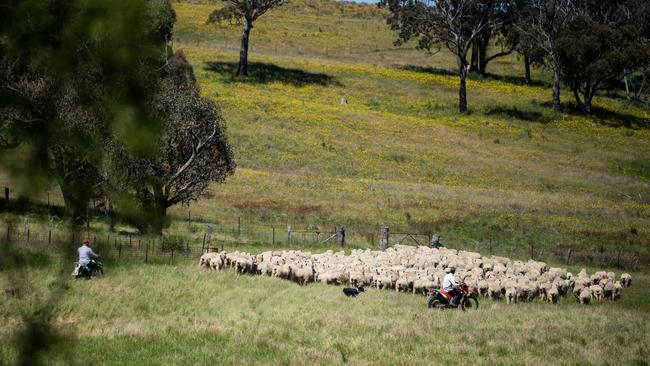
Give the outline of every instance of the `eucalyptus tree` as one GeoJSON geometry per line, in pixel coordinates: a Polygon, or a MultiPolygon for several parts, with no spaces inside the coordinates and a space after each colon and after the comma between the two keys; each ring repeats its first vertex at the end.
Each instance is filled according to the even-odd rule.
{"type": "Polygon", "coordinates": [[[261,16],[270,10],[284,4],[287,0],[223,0],[225,6],[215,10],[209,15],[207,22],[212,23],[234,19],[241,22],[243,27],[241,40],[239,64],[237,71],[237,75],[248,76],[248,57],[250,34],[253,27],[253,23],[261,16]]]}
{"type": "Polygon", "coordinates": [[[467,59],[468,52],[472,46],[488,28],[496,27],[500,22],[498,7],[499,2],[482,0],[382,0],[380,4],[388,7],[391,13],[387,20],[390,28],[398,32],[398,38],[395,43],[400,45],[412,39],[418,39],[418,49],[439,51],[444,46],[455,56],[457,69],[459,74],[459,113],[468,113],[466,81],[470,64],[467,59]]]}

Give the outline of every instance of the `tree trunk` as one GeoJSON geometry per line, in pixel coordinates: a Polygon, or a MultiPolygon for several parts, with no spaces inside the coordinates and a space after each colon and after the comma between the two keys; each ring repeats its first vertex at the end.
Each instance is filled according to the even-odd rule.
{"type": "Polygon", "coordinates": [[[572,88],[572,92],[573,92],[577,107],[582,113],[585,113],[585,106],[583,102],[580,97],[579,92],[577,88],[572,88]]]}
{"type": "Polygon", "coordinates": [[[489,37],[485,37],[487,40],[483,40],[484,36],[478,39],[479,45],[479,73],[483,76],[485,76],[486,72],[487,63],[489,62],[487,59],[487,48],[489,41],[489,37]]]}
{"type": "Polygon", "coordinates": [[[624,81],[626,97],[628,99],[630,99],[629,85],[628,82],[628,76],[627,73],[624,77],[624,81]]]}
{"type": "Polygon", "coordinates": [[[524,54],[525,79],[526,86],[532,84],[531,74],[530,65],[530,57],[526,51],[524,54]]]}
{"type": "Polygon", "coordinates": [[[78,184],[62,181],[59,183],[67,213],[71,216],[75,223],[81,225],[87,220],[87,209],[91,195],[83,189],[82,190],[78,184]]]}
{"type": "Polygon", "coordinates": [[[151,221],[150,230],[151,234],[157,235],[161,235],[163,228],[168,227],[168,222],[166,214],[167,207],[167,198],[163,190],[162,185],[155,185],[153,188],[154,193],[153,198],[153,206],[151,210],[151,221]]]}
{"type": "Polygon", "coordinates": [[[243,31],[241,41],[240,53],[240,57],[238,69],[236,75],[248,76],[248,52],[249,40],[250,32],[252,28],[252,21],[246,17],[243,17],[243,31]]]}
{"type": "Polygon", "coordinates": [[[467,72],[467,68],[461,57],[456,57],[458,58],[459,72],[460,79],[459,94],[459,112],[462,114],[466,114],[468,110],[467,104],[466,83],[467,72]]]}
{"type": "Polygon", "coordinates": [[[477,40],[472,43],[470,67],[470,72],[478,72],[478,57],[479,59],[478,51],[477,40]]]}
{"type": "Polygon", "coordinates": [[[553,78],[552,97],[552,101],[553,111],[557,112],[561,112],[560,95],[560,70],[559,66],[556,62],[553,69],[553,78]]]}

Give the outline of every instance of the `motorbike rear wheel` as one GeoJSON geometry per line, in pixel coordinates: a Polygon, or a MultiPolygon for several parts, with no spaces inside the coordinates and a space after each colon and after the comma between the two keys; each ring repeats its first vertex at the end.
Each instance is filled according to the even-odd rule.
{"type": "Polygon", "coordinates": [[[461,303],[461,307],[463,311],[470,310],[478,310],[479,306],[479,303],[477,298],[473,297],[465,297],[461,303]]]}

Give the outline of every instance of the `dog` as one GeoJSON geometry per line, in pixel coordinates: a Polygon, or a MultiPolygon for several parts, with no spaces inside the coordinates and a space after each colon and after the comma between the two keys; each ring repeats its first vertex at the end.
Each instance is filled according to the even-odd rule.
{"type": "Polygon", "coordinates": [[[346,297],[357,297],[360,293],[364,292],[364,288],[363,287],[359,287],[357,288],[344,288],[343,291],[346,297]]]}

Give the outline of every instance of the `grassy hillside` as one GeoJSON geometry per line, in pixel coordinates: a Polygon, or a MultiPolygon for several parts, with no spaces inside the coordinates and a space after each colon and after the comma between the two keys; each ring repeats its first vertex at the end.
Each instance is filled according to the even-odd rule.
{"type": "MultiPolygon", "coordinates": [[[[444,51],[433,56],[408,48],[400,51],[391,46],[394,35],[385,27],[381,11],[372,6],[350,5],[354,10],[334,12],[338,5],[327,2],[307,3],[274,10],[256,24],[252,34],[251,77],[235,79],[239,27],[204,24],[213,5],[175,4],[178,16],[175,49],[182,49],[193,63],[204,94],[221,104],[240,169],[226,185],[214,187],[209,197],[191,205],[192,216],[212,221],[234,222],[239,215],[247,222],[330,227],[337,224],[373,232],[383,223],[392,227],[427,232],[436,231],[465,240],[486,240],[489,235],[514,243],[532,238],[541,245],[612,249],[648,253],[650,218],[650,182],[647,168],[650,157],[649,112],[627,104],[623,99],[596,97],[596,117],[584,117],[572,111],[570,94],[564,92],[566,114],[553,114],[549,108],[550,90],[543,86],[525,86],[515,83],[521,66],[514,55],[488,67],[497,75],[485,80],[472,79],[468,86],[471,115],[457,115],[457,79],[443,69],[453,69],[453,59],[444,51]],[[329,45],[327,54],[309,51],[320,45],[329,45]],[[299,42],[306,51],[301,54],[290,51],[299,42]],[[378,44],[379,52],[369,45],[369,39],[378,44]],[[340,98],[348,98],[349,105],[340,105],[340,98]],[[318,15],[317,5],[328,15],[318,15]]],[[[185,217],[187,208],[176,208],[175,213],[185,217]]]]}
{"type": "MultiPolygon", "coordinates": [[[[47,365],[94,364],[144,365],[174,364],[179,365],[229,364],[246,365],[308,364],[313,365],[418,365],[470,363],[480,365],[539,365],[554,364],[647,365],[649,354],[650,316],[648,310],[648,276],[636,276],[634,286],[624,291],[622,299],[616,303],[607,301],[584,308],[567,298],[555,305],[538,302],[512,305],[483,299],[477,312],[427,310],[425,297],[389,291],[370,290],[355,299],[344,298],[340,287],[317,284],[301,287],[294,283],[266,277],[237,276],[230,272],[213,273],[199,269],[193,261],[170,266],[109,263],[106,278],[68,282],[66,295],[58,306],[55,321],[61,341],[43,359],[47,365]]],[[[32,283],[25,300],[6,298],[0,304],[0,363],[14,364],[15,352],[10,336],[21,324],[21,315],[33,311],[33,306],[47,296],[55,274],[55,270],[34,268],[21,278],[32,283]]],[[[0,286],[7,286],[6,277],[0,275],[0,286]]]]}

